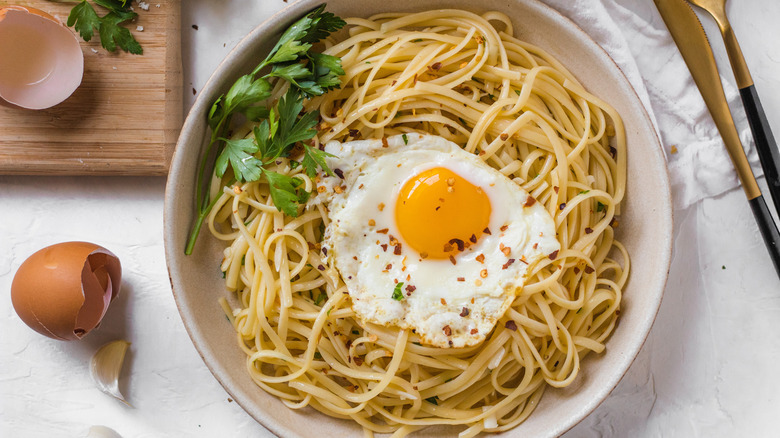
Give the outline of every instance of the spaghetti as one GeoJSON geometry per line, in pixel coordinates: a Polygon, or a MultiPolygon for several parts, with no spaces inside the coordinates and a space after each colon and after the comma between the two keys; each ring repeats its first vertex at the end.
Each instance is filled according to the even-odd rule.
{"type": "MultiPolygon", "coordinates": [[[[357,322],[346,287],[339,277],[326,275],[328,260],[319,249],[328,220],[327,207],[314,195],[298,218],[286,216],[273,205],[266,180],[225,188],[218,179],[212,187],[222,193],[207,221],[213,235],[228,242],[222,266],[228,290],[235,292],[234,308],[223,298],[222,304],[236,330],[238,343],[245,353],[248,373],[260,388],[280,398],[289,408],[311,407],[330,416],[355,420],[369,436],[375,432],[403,436],[430,425],[463,425],[462,437],[507,430],[529,417],[548,386],[565,387],[576,378],[583,356],[603,351],[605,341],[615,327],[628,270],[628,253],[614,237],[615,218],[625,192],[626,172],[625,135],[620,118],[610,106],[588,93],[560,63],[537,47],[514,38],[510,19],[497,11],[479,15],[460,10],[440,10],[409,14],[390,13],[346,20],[350,27],[341,41],[328,41],[325,53],[340,57],[345,71],[341,88],[306,102],[306,110],[319,109],[322,117],[314,144],[417,132],[435,134],[462,146],[530,192],[553,216],[561,249],[557,258],[534,264],[510,308],[483,344],[461,349],[426,347],[412,331],[357,322]]],[[[300,178],[306,191],[316,191],[318,178],[310,179],[292,159],[278,159],[274,171],[300,178]]],[[[251,123],[233,132],[236,138],[251,136],[251,123]]],[[[278,81],[272,99],[282,97],[287,84],[278,81]]]]}

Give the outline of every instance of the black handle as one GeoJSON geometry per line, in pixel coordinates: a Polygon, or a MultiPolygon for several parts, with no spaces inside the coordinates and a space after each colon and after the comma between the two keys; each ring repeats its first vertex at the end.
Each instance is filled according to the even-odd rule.
{"type": "Polygon", "coordinates": [[[775,268],[780,277],[780,235],[762,195],[755,198],[748,201],[750,205],[758,225],[761,234],[765,242],[775,268]]]}
{"type": "Polygon", "coordinates": [[[740,92],[747,116],[748,121],[754,138],[761,165],[763,169],[768,184],[769,190],[776,210],[780,215],[780,152],[761,104],[754,85],[740,89],[740,92]]]}

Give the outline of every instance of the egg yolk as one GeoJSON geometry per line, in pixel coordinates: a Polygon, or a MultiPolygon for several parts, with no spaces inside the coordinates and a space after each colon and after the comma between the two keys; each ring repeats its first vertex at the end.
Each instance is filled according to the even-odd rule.
{"type": "Polygon", "coordinates": [[[441,259],[445,259],[458,254],[458,242],[452,239],[459,239],[462,246],[474,244],[488,226],[491,212],[490,200],[483,190],[447,168],[437,167],[425,171],[412,178],[403,185],[396,202],[395,211],[396,225],[404,240],[423,257],[441,259]]]}

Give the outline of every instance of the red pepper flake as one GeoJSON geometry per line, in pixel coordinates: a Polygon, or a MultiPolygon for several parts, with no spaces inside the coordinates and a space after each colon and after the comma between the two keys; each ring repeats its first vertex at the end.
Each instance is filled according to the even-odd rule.
{"type": "Polygon", "coordinates": [[[399,243],[394,247],[394,255],[401,255],[402,249],[402,245],[403,244],[399,243]]]}
{"type": "Polygon", "coordinates": [[[321,264],[317,267],[320,271],[324,271],[325,269],[325,267],[321,264]]]}
{"type": "Polygon", "coordinates": [[[596,271],[595,270],[595,269],[589,266],[585,266],[584,270],[586,274],[590,274],[596,271]]]}
{"type": "Polygon", "coordinates": [[[389,236],[389,242],[390,246],[395,246],[399,244],[398,241],[394,236],[390,235],[389,236]]]}
{"type": "Polygon", "coordinates": [[[507,269],[507,268],[515,262],[515,259],[511,259],[511,258],[507,260],[507,261],[502,267],[503,270],[507,269]]]}
{"type": "Polygon", "coordinates": [[[364,185],[361,183],[358,188],[359,189],[363,189],[364,185]]]}
{"type": "Polygon", "coordinates": [[[472,234],[470,238],[469,237],[469,241],[473,243],[477,243],[477,238],[475,234],[472,234]]]}
{"type": "Polygon", "coordinates": [[[524,207],[529,207],[535,204],[536,203],[536,199],[533,197],[529,195],[525,202],[524,207]]]}
{"type": "Polygon", "coordinates": [[[359,137],[360,131],[356,129],[350,129],[349,132],[349,136],[354,137],[352,138],[357,138],[359,137]]]}
{"type": "Polygon", "coordinates": [[[463,277],[457,277],[457,281],[462,282],[466,281],[465,280],[465,278],[463,277]]]}
{"type": "Polygon", "coordinates": [[[382,244],[379,246],[381,246],[384,252],[388,251],[387,250],[388,246],[387,244],[382,244]]]}
{"type": "Polygon", "coordinates": [[[307,242],[308,249],[311,250],[315,250],[316,248],[316,246],[312,243],[311,242],[307,242]]]}
{"type": "Polygon", "coordinates": [[[470,301],[472,305],[473,304],[475,303],[475,298],[472,297],[470,301]]]}
{"type": "Polygon", "coordinates": [[[376,232],[380,234],[387,234],[389,230],[388,228],[384,228],[384,229],[377,230],[376,232]]]}
{"type": "Polygon", "coordinates": [[[508,257],[510,255],[511,251],[511,247],[508,247],[506,246],[502,243],[501,242],[499,247],[501,251],[504,255],[508,257]]]}
{"type": "Polygon", "coordinates": [[[503,133],[500,135],[500,139],[503,141],[506,141],[508,138],[509,137],[507,133],[503,133]]]}
{"type": "Polygon", "coordinates": [[[516,331],[518,327],[514,320],[508,320],[505,324],[505,328],[510,329],[508,330],[516,331]]]}
{"type": "Polygon", "coordinates": [[[560,211],[561,210],[565,209],[566,205],[566,203],[561,203],[559,207],[560,211]]]}
{"type": "Polygon", "coordinates": [[[344,179],[344,174],[342,170],[338,168],[336,168],[332,171],[341,179],[344,179]]]}
{"type": "Polygon", "coordinates": [[[610,226],[613,228],[617,228],[619,224],[619,223],[616,218],[613,218],[610,223],[610,226]]]}
{"type": "Polygon", "coordinates": [[[557,258],[559,251],[560,250],[556,250],[549,254],[548,256],[550,260],[555,260],[557,258]]]}
{"type": "Polygon", "coordinates": [[[421,259],[426,259],[428,257],[428,253],[426,252],[421,252],[420,255],[421,259]]]}
{"type": "Polygon", "coordinates": [[[480,263],[484,263],[485,258],[484,254],[480,254],[474,259],[480,263]]]}
{"type": "Polygon", "coordinates": [[[450,252],[454,250],[454,248],[451,243],[447,243],[443,245],[443,251],[446,252],[450,252]]]}
{"type": "Polygon", "coordinates": [[[449,259],[453,265],[456,265],[456,258],[455,260],[454,256],[450,255],[449,258],[449,259]]]}
{"type": "Polygon", "coordinates": [[[385,270],[390,270],[392,268],[392,264],[390,263],[391,264],[387,264],[385,268],[385,270]]]}
{"type": "Polygon", "coordinates": [[[448,340],[448,344],[451,348],[454,344],[452,340],[448,340]]]}
{"type": "Polygon", "coordinates": [[[449,325],[447,325],[443,327],[443,331],[446,336],[451,336],[452,332],[452,331],[449,325]]]}
{"type": "Polygon", "coordinates": [[[417,74],[415,74],[413,78],[413,85],[416,85],[417,81],[417,74]]]}
{"type": "Polygon", "coordinates": [[[416,286],[412,285],[407,285],[405,289],[406,289],[406,291],[410,293],[415,291],[416,290],[416,286]]]}
{"type": "Polygon", "coordinates": [[[461,312],[459,316],[464,317],[468,316],[470,312],[469,308],[463,307],[461,312]]]}
{"type": "Polygon", "coordinates": [[[363,359],[359,357],[355,356],[353,359],[353,361],[356,366],[360,366],[364,363],[364,359],[363,359]]]}
{"type": "Polygon", "coordinates": [[[378,203],[378,209],[379,211],[383,211],[384,207],[385,209],[385,205],[384,203],[380,203],[379,205],[378,203]]]}
{"type": "Polygon", "coordinates": [[[460,239],[454,238],[452,239],[450,239],[449,244],[455,244],[457,247],[458,251],[464,251],[465,247],[464,246],[464,241],[460,239]]]}
{"type": "Polygon", "coordinates": [[[323,255],[327,256],[327,252],[328,254],[327,248],[323,247],[321,251],[322,251],[323,255]]]}
{"type": "Polygon", "coordinates": [[[435,62],[431,67],[431,69],[437,71],[441,69],[442,65],[442,63],[440,62],[435,62]]]}
{"type": "Polygon", "coordinates": [[[504,232],[505,231],[508,229],[508,225],[503,225],[500,229],[500,231],[504,232]]]}
{"type": "Polygon", "coordinates": [[[376,224],[375,220],[373,219],[371,219],[368,221],[368,225],[371,226],[375,226],[376,224]]]}
{"type": "Polygon", "coordinates": [[[482,269],[480,272],[481,279],[482,278],[486,278],[488,275],[488,270],[486,269],[482,269]]]}
{"type": "Polygon", "coordinates": [[[473,335],[477,334],[478,333],[478,329],[477,328],[473,328],[472,330],[471,328],[470,334],[473,335]]]}
{"type": "Polygon", "coordinates": [[[483,231],[483,233],[490,235],[492,235],[492,234],[489,228],[487,226],[483,231]]]}
{"type": "Polygon", "coordinates": [[[446,306],[447,304],[446,300],[444,298],[440,298],[440,300],[441,304],[446,306]]]}
{"type": "Polygon", "coordinates": [[[536,243],[534,243],[533,247],[531,248],[536,249],[538,248],[538,242],[536,243]]]}
{"type": "MultiPolygon", "coordinates": [[[[388,141],[386,137],[383,137],[381,141],[382,141],[382,144],[383,148],[388,148],[389,146],[389,145],[388,141]]],[[[395,81],[393,81],[393,84],[395,84],[395,81]]]]}
{"type": "Polygon", "coordinates": [[[525,256],[526,255],[522,255],[520,259],[519,260],[523,263],[527,265],[528,265],[530,264],[526,261],[525,256]]]}
{"type": "Polygon", "coordinates": [[[585,228],[585,233],[588,234],[589,234],[593,233],[593,229],[589,227],[585,228]]]}
{"type": "Polygon", "coordinates": [[[573,270],[575,274],[579,274],[580,270],[579,267],[574,267],[573,270]]]}
{"type": "Polygon", "coordinates": [[[615,159],[617,155],[617,150],[615,147],[611,146],[609,148],[609,152],[612,158],[615,159]]]}
{"type": "Polygon", "coordinates": [[[553,188],[556,194],[560,193],[559,192],[559,188],[558,186],[554,186],[553,188]]]}

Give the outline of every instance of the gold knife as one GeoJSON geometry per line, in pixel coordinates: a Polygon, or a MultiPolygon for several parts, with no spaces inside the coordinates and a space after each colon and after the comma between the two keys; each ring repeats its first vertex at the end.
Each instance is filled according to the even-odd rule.
{"type": "Polygon", "coordinates": [[[768,209],[748,161],[732,118],[722,86],[713,54],[706,35],[695,13],[685,0],[654,0],[656,5],[682,56],[686,63],[725,144],[728,153],[735,167],[743,189],[746,194],[777,273],[780,274],[780,235],[768,209]]]}

